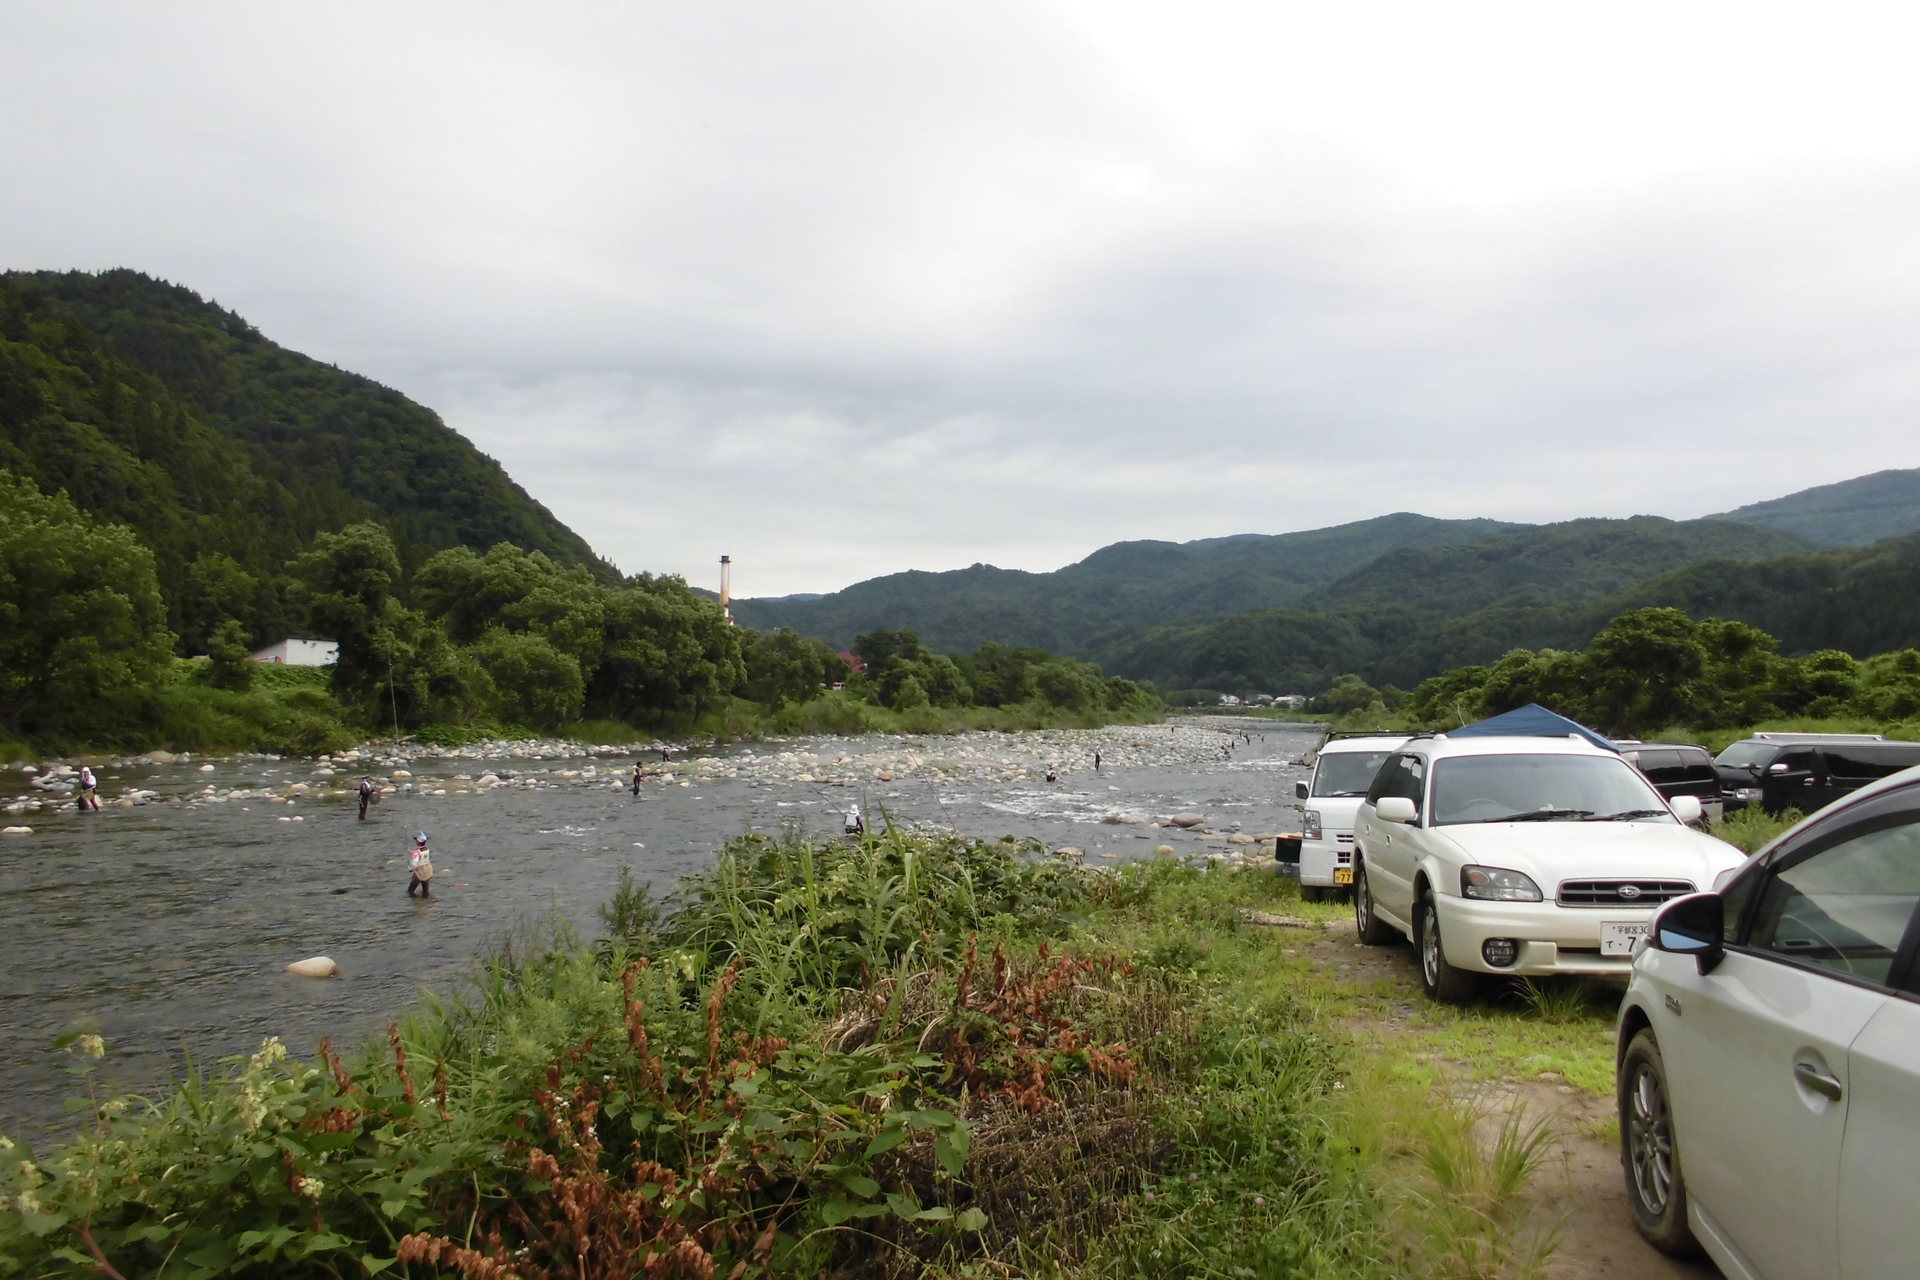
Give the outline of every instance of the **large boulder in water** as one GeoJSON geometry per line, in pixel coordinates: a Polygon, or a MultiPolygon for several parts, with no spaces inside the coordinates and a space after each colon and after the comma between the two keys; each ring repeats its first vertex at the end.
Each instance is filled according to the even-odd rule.
{"type": "Polygon", "coordinates": [[[321,978],[328,978],[338,976],[340,969],[336,962],[329,957],[321,955],[312,957],[294,962],[286,966],[284,972],[298,976],[321,978]]]}
{"type": "Polygon", "coordinates": [[[1198,813],[1187,812],[1173,815],[1170,820],[1173,825],[1183,828],[1191,828],[1198,827],[1204,824],[1205,820],[1204,816],[1198,813]]]}

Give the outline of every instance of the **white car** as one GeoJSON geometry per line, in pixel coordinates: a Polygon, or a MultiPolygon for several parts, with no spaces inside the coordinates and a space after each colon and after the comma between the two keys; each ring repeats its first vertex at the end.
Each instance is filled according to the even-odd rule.
{"type": "Polygon", "coordinates": [[[1399,932],[1414,942],[1427,995],[1453,1004],[1470,998],[1480,974],[1628,976],[1634,942],[1645,933],[1654,907],[1713,886],[1718,876],[1746,861],[1738,849],[1687,827],[1701,815],[1696,798],[1665,799],[1620,755],[1579,738],[1430,736],[1410,739],[1383,765],[1356,815],[1354,908],[1357,932],[1364,943],[1382,945],[1399,932]]]}
{"type": "Polygon", "coordinates": [[[1317,750],[1311,779],[1296,783],[1296,798],[1301,802],[1302,832],[1297,873],[1303,899],[1314,902],[1348,889],[1353,883],[1354,817],[1381,765],[1406,741],[1406,736],[1367,736],[1330,737],[1317,750]]]}
{"type": "Polygon", "coordinates": [[[1720,888],[1663,907],[1633,969],[1618,1023],[1618,1104],[1628,1197],[1641,1233],[1663,1251],[1682,1255],[1703,1248],[1730,1280],[1875,1280],[1920,1274],[1920,1215],[1914,1212],[1920,1169],[1920,926],[1920,769],[1909,769],[1854,793],[1787,831],[1720,888]]]}

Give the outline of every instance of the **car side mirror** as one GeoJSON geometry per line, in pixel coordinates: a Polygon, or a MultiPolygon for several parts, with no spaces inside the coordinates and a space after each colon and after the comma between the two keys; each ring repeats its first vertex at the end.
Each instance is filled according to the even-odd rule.
{"type": "Polygon", "coordinates": [[[1690,825],[1700,820],[1703,813],[1702,803],[1698,797],[1689,795],[1673,797],[1668,803],[1677,820],[1683,824],[1690,825]]]}
{"type": "Polygon", "coordinates": [[[1671,901],[1655,913],[1649,930],[1648,947],[1673,954],[1694,955],[1699,973],[1703,975],[1712,971],[1724,957],[1723,938],[1724,901],[1718,893],[1705,892],[1690,895],[1671,901]]]}
{"type": "Polygon", "coordinates": [[[1300,780],[1295,782],[1295,794],[1297,799],[1304,800],[1309,797],[1308,781],[1300,780]]]}
{"type": "Polygon", "coordinates": [[[1381,820],[1401,824],[1410,824],[1416,822],[1418,815],[1413,800],[1403,796],[1384,796],[1376,803],[1376,814],[1381,820]]]}
{"type": "Polygon", "coordinates": [[[1767,772],[1772,775],[1784,775],[1791,772],[1791,766],[1785,762],[1777,762],[1768,766],[1767,772]]]}

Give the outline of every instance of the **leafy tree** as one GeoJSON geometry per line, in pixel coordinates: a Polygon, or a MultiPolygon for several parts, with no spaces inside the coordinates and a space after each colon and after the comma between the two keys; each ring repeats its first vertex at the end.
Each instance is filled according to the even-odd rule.
{"type": "Polygon", "coordinates": [[[1882,721],[1896,721],[1920,716],[1920,651],[1910,647],[1869,658],[1861,664],[1856,700],[1861,712],[1882,721]]]}
{"type": "Polygon", "coordinates": [[[472,657],[489,675],[495,690],[494,705],[502,716],[514,722],[550,730],[579,716],[584,698],[584,680],[577,660],[561,652],[542,636],[529,633],[515,633],[496,628],[489,631],[469,649],[472,657]]]}
{"type": "Polygon", "coordinates": [[[1378,691],[1355,675],[1346,674],[1339,677],[1328,691],[1317,700],[1317,705],[1327,712],[1338,715],[1342,715],[1365,710],[1381,699],[1378,691]]]}
{"type": "Polygon", "coordinates": [[[801,636],[792,629],[783,627],[769,633],[746,632],[743,654],[746,676],[744,695],[775,709],[790,702],[805,702],[818,695],[822,687],[845,680],[849,667],[825,642],[801,636]]]}
{"type": "Polygon", "coordinates": [[[370,703],[374,694],[389,683],[392,674],[401,664],[401,633],[412,630],[400,616],[404,611],[395,595],[402,570],[391,538],[381,525],[366,521],[335,533],[323,533],[292,563],[294,573],[307,587],[307,612],[312,628],[339,645],[333,681],[336,696],[349,705],[370,703]]]}
{"type": "Polygon", "coordinates": [[[173,645],[157,583],[153,557],[128,527],[95,523],[64,495],[46,496],[25,478],[0,470],[0,722],[12,733],[100,733],[124,728],[134,717],[130,714],[158,684],[173,645]]]}
{"type": "Polygon", "coordinates": [[[607,595],[603,656],[588,681],[586,705],[590,713],[637,723],[652,723],[689,717],[719,705],[746,681],[740,628],[728,625],[715,602],[695,595],[679,578],[641,575],[607,595]]]}
{"type": "Polygon", "coordinates": [[[1583,711],[1605,731],[1617,735],[1664,725],[1696,722],[1701,712],[1711,705],[1707,651],[1696,624],[1678,609],[1648,608],[1621,615],[1597,636],[1586,651],[1584,676],[1590,694],[1583,711]]]}
{"type": "Polygon", "coordinates": [[[207,643],[208,663],[203,674],[204,682],[214,687],[239,692],[249,689],[253,683],[254,665],[251,659],[250,638],[236,619],[228,618],[217,626],[207,643]]]}
{"type": "Polygon", "coordinates": [[[1781,708],[1789,713],[1825,717],[1842,714],[1851,707],[1857,694],[1860,676],[1859,664],[1852,656],[1839,650],[1825,649],[1782,664],[1776,683],[1776,698],[1781,708]]]}
{"type": "MultiPolygon", "coordinates": [[[[238,622],[248,617],[254,610],[261,583],[231,556],[221,552],[211,552],[197,558],[186,567],[183,585],[176,602],[175,613],[180,620],[179,633],[181,646],[190,653],[212,652],[213,636],[228,622],[238,622]]],[[[242,625],[239,629],[243,635],[247,629],[242,625]]]]}

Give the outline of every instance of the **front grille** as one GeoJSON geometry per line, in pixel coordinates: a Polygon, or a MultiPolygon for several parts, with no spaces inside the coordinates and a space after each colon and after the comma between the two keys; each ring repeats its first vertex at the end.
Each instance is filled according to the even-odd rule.
{"type": "Polygon", "coordinates": [[[1636,908],[1657,906],[1673,899],[1696,892],[1692,882],[1673,880],[1579,880],[1562,882],[1559,887],[1556,900],[1559,906],[1582,908],[1636,908]]]}

